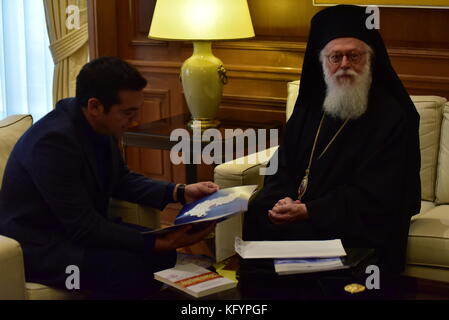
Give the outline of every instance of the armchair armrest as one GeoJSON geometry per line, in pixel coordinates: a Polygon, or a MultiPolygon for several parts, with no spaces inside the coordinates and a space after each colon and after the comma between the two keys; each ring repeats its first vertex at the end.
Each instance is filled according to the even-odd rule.
{"type": "Polygon", "coordinates": [[[251,185],[255,184],[261,186],[263,185],[264,176],[259,174],[259,170],[267,165],[271,157],[277,150],[279,146],[276,146],[245,157],[239,158],[235,160],[221,164],[214,169],[214,182],[218,184],[221,188],[225,188],[244,185],[251,185]]]}
{"type": "Polygon", "coordinates": [[[156,229],[160,227],[160,211],[154,208],[146,207],[136,204],[124,201],[114,199],[110,199],[109,212],[110,216],[115,217],[121,217],[124,222],[143,226],[152,229],[156,229]]]}
{"type": "MultiPolygon", "coordinates": [[[[276,152],[278,146],[244,157],[222,164],[216,167],[214,171],[214,182],[218,184],[221,188],[256,184],[262,187],[264,176],[260,175],[259,170],[267,165],[270,158],[276,152]]],[[[215,232],[215,258],[217,262],[226,259],[235,254],[234,245],[234,241],[235,237],[242,237],[243,213],[237,215],[217,224],[215,232]]]]}
{"type": "Polygon", "coordinates": [[[10,238],[0,235],[0,300],[26,300],[25,280],[23,258],[22,250],[18,242],[10,238]]]}

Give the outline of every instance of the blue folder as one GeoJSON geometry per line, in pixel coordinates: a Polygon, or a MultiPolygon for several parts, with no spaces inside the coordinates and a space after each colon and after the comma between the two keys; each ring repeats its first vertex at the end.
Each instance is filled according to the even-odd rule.
{"type": "Polygon", "coordinates": [[[177,216],[174,222],[173,226],[168,227],[145,232],[145,234],[162,234],[186,224],[199,224],[197,228],[201,228],[201,223],[214,221],[217,220],[222,221],[234,215],[235,215],[248,210],[248,201],[257,189],[257,185],[251,185],[247,186],[242,186],[223,189],[192,203],[186,204],[177,216]],[[200,205],[204,209],[200,211],[205,215],[200,217],[191,214],[196,208],[197,212],[200,205]],[[231,201],[226,201],[225,203],[217,205],[213,203],[220,198],[228,199],[231,198],[236,198],[231,201]],[[205,203],[207,205],[201,205],[205,203]]]}

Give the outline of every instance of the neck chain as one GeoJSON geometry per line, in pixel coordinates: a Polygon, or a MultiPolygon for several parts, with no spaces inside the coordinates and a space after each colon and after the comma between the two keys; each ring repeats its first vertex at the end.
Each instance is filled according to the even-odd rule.
{"type": "MultiPolygon", "coordinates": [[[[325,116],[324,112],[323,115],[321,119],[319,127],[316,134],[312,150],[309,161],[308,167],[305,172],[305,175],[301,182],[301,183],[298,189],[298,199],[301,200],[301,199],[304,195],[307,189],[310,171],[313,159],[313,157],[318,139],[322,126],[325,116]]],[[[323,156],[330,146],[334,141],[346,125],[350,119],[346,119],[345,121],[330,141],[325,148],[321,154],[319,155],[318,160],[323,156]]]]}

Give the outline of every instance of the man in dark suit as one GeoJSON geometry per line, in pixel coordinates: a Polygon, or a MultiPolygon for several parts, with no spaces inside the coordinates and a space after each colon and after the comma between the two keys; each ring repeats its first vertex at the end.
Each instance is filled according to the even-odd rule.
{"type": "Polygon", "coordinates": [[[117,145],[117,140],[134,121],[144,101],[142,89],[148,84],[138,71],[119,59],[104,56],[85,65],[78,76],[76,98],[61,100],[56,108],[27,131],[14,147],[6,167],[0,197],[0,232],[19,241],[24,253],[26,280],[64,288],[67,277],[66,268],[73,265],[80,269],[81,289],[92,291],[94,298],[141,298],[158,289],[158,284],[154,282],[152,273],[173,266],[176,260],[176,248],[187,246],[199,241],[213,230],[214,225],[209,225],[199,231],[194,232],[187,227],[158,236],[143,234],[141,227],[125,224],[108,217],[109,199],[114,198],[162,209],[170,202],[190,202],[217,191],[218,186],[210,182],[199,183],[186,186],[172,183],[152,180],[130,171],[124,163],[117,145]]]}

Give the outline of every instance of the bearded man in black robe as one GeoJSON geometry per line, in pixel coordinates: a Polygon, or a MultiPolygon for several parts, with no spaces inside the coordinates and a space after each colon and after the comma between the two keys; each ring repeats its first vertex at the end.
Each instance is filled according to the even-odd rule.
{"type": "Polygon", "coordinates": [[[322,10],[312,19],[310,35],[304,60],[299,93],[293,114],[287,124],[284,139],[278,151],[279,169],[275,175],[266,177],[263,188],[252,201],[245,216],[243,236],[244,240],[310,240],[341,239],[346,248],[374,248],[378,255],[381,274],[396,275],[403,271],[410,218],[420,212],[420,177],[419,116],[409,96],[391,65],[386,48],[377,29],[368,29],[366,21],[369,16],[362,7],[341,5],[322,10]]]}

